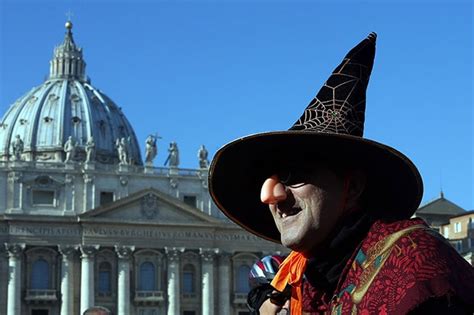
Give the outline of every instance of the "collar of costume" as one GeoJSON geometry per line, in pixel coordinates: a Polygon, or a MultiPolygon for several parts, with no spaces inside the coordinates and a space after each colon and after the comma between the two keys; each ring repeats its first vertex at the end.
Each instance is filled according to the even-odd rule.
{"type": "Polygon", "coordinates": [[[336,232],[328,238],[332,240],[325,246],[318,250],[314,257],[308,259],[301,253],[292,251],[288,257],[283,262],[280,267],[271,284],[275,289],[282,292],[288,284],[292,287],[291,308],[291,314],[300,314],[302,309],[302,283],[304,274],[312,286],[322,288],[332,294],[336,286],[344,267],[354,251],[366,234],[372,223],[371,217],[366,213],[361,214],[360,210],[350,213],[342,222],[338,228],[334,229],[336,232]]]}
{"type": "Polygon", "coordinates": [[[306,278],[310,284],[314,287],[324,291],[330,296],[335,289],[342,272],[346,264],[369,230],[373,222],[372,217],[367,213],[361,213],[361,211],[356,211],[349,214],[341,223],[338,228],[334,228],[334,233],[327,239],[331,240],[323,247],[319,249],[309,258],[305,274],[306,278]]]}

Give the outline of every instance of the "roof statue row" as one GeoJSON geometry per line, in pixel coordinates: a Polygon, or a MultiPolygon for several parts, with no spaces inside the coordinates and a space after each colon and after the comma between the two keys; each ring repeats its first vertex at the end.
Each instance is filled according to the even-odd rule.
{"type": "MultiPolygon", "coordinates": [[[[132,165],[134,161],[131,157],[130,152],[131,139],[123,137],[116,139],[115,146],[117,153],[119,165],[132,165]]],[[[156,135],[149,135],[145,142],[145,165],[149,167],[153,166],[153,162],[158,153],[157,144],[157,140],[162,138],[156,135]]],[[[64,163],[71,163],[78,160],[78,156],[77,154],[79,147],[76,140],[71,136],[69,136],[63,147],[64,157],[64,163]]],[[[168,152],[168,156],[164,163],[165,166],[177,168],[180,164],[178,144],[174,141],[169,144],[168,152]]],[[[20,136],[21,135],[16,135],[15,141],[11,145],[11,159],[14,161],[20,161],[24,160],[22,155],[24,151],[24,143],[20,136]]],[[[94,163],[96,155],[96,145],[93,136],[90,136],[84,146],[83,149],[85,153],[85,163],[94,163]]],[[[204,145],[201,145],[197,155],[200,169],[205,169],[209,167],[208,151],[204,145]]]]}

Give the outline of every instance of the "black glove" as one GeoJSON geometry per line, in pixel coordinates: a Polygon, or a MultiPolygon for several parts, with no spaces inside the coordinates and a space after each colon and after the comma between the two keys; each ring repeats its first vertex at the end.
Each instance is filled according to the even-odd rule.
{"type": "Polygon", "coordinates": [[[251,313],[251,315],[259,315],[259,310],[261,306],[265,301],[270,293],[275,290],[270,284],[263,284],[251,290],[248,294],[247,301],[247,305],[251,313]]]}

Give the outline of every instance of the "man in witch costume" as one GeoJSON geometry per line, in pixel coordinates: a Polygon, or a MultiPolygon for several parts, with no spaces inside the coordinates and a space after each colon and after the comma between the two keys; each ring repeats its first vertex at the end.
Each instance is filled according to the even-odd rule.
{"type": "MultiPolygon", "coordinates": [[[[419,206],[423,190],[422,179],[415,165],[403,154],[391,147],[362,137],[365,117],[365,95],[374,60],[376,36],[373,32],[349,52],[305,110],[300,119],[287,131],[278,131],[257,134],[238,139],[222,147],[215,155],[210,168],[209,188],[215,203],[229,218],[250,232],[268,240],[281,243],[292,250],[272,282],[276,294],[291,285],[291,314],[471,314],[474,309],[474,270],[439,234],[428,227],[424,221],[410,218],[419,206]]],[[[260,314],[276,314],[280,307],[268,299],[260,308],[260,314]]]]}

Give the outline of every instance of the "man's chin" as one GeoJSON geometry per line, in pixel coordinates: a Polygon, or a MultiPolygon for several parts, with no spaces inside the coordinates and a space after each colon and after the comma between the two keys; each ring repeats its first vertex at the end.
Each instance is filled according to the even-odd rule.
{"type": "Polygon", "coordinates": [[[314,243],[314,240],[310,240],[310,242],[305,242],[304,240],[298,239],[294,239],[286,238],[282,237],[281,240],[282,245],[292,250],[293,251],[301,253],[306,257],[310,258],[318,246],[319,245],[314,243]]]}
{"type": "Polygon", "coordinates": [[[298,252],[302,252],[306,249],[305,248],[304,244],[300,239],[288,238],[282,236],[281,241],[282,245],[294,251],[298,252]]]}

